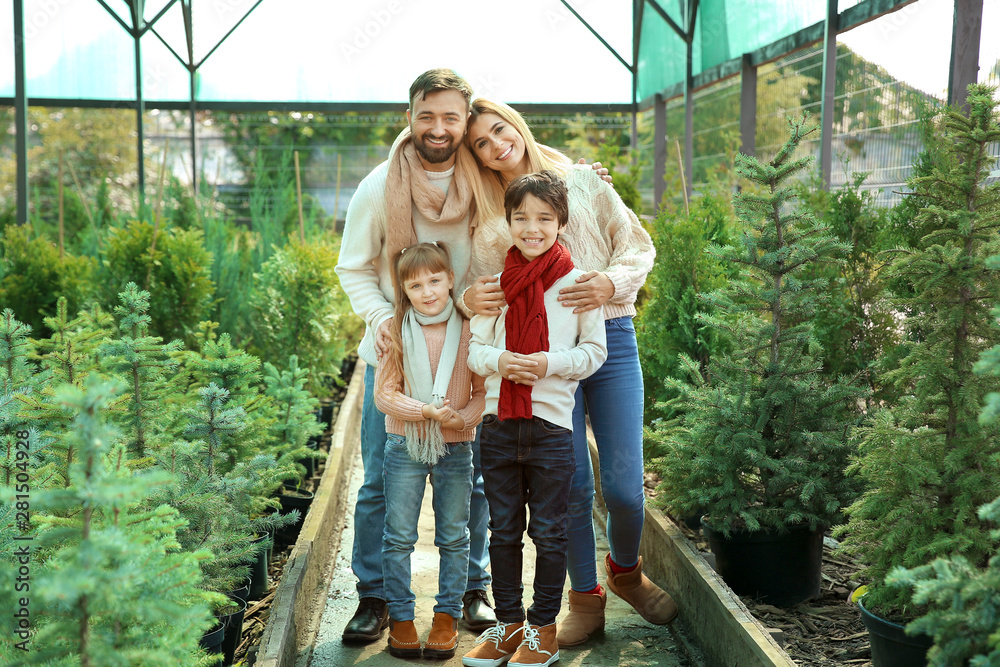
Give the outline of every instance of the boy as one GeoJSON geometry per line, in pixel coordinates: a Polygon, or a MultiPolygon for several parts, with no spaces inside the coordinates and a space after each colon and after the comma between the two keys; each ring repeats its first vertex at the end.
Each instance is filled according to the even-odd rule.
{"type": "Polygon", "coordinates": [[[490,554],[497,625],[483,633],[462,663],[469,667],[497,667],[510,657],[509,667],[544,667],[559,660],[555,625],[566,575],[567,503],[575,467],[572,436],[572,417],[578,381],[595,373],[607,356],[603,308],[576,314],[556,301],[561,288],[574,284],[581,271],[574,269],[568,250],[557,242],[557,234],[568,222],[567,186],[551,170],[517,177],[506,189],[504,205],[514,245],[508,252],[500,280],[507,304],[497,316],[474,316],[468,367],[486,379],[486,401],[481,438],[481,458],[491,518],[490,554]],[[522,546],[526,505],[531,509],[527,530],[537,548],[533,603],[525,615],[522,603],[522,546]]]}

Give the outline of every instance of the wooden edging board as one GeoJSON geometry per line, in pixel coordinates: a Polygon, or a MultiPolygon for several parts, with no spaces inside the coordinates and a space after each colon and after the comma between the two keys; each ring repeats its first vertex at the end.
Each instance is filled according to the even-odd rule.
{"type": "MultiPolygon", "coordinates": [[[[645,510],[645,523],[640,547],[644,573],[673,596],[680,610],[678,621],[684,626],[685,634],[694,640],[706,664],[712,667],[795,667],[795,662],[781,649],[759,621],[753,617],[742,602],[722,580],[678,527],[659,510],[647,502],[645,510]]],[[[606,513],[601,494],[597,448],[593,435],[588,428],[588,437],[595,476],[596,496],[594,515],[599,524],[605,527],[606,513]]]]}
{"type": "Polygon", "coordinates": [[[344,513],[348,485],[344,483],[358,446],[364,384],[365,363],[359,358],[333,428],[330,448],[321,480],[277,588],[255,664],[261,667],[291,667],[295,665],[299,648],[310,648],[315,637],[324,606],[315,602],[325,600],[326,570],[332,567],[333,557],[339,548],[340,534],[338,518],[344,513]]]}

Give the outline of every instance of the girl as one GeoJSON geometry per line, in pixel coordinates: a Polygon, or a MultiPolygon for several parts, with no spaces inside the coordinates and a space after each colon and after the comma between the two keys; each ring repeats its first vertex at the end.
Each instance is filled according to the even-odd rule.
{"type": "Polygon", "coordinates": [[[443,243],[421,243],[402,250],[393,258],[392,271],[396,305],[391,327],[391,346],[375,373],[375,403],[386,416],[387,437],[384,468],[386,508],[383,542],[383,568],[390,624],[389,654],[404,658],[424,657],[444,659],[453,656],[458,642],[457,624],[466,587],[470,543],[468,526],[473,469],[472,443],[485,405],[484,380],[468,370],[467,361],[471,335],[469,325],[455,307],[452,294],[454,279],[449,252],[443,243]],[[414,624],[415,597],[410,587],[410,557],[417,539],[417,525],[428,473],[432,484],[435,521],[435,544],[440,551],[439,586],[432,628],[425,645],[421,645],[414,624]]]}
{"type": "Polygon", "coordinates": [[[611,550],[605,559],[606,585],[652,624],[667,624],[675,618],[678,610],[671,597],[643,575],[639,549],[644,517],[642,438],[643,414],[643,382],[633,321],[637,293],[653,265],[655,251],[649,235],[614,190],[589,168],[574,167],[562,153],[536,143],[523,118],[510,106],[477,98],[472,104],[466,142],[480,164],[481,178],[472,182],[481,220],[473,236],[472,275],[482,276],[465,292],[465,305],[476,314],[498,314],[504,302],[499,283],[491,276],[501,269],[511,239],[504,217],[504,186],[518,176],[548,168],[564,176],[569,190],[569,223],[559,236],[569,250],[576,267],[584,271],[574,285],[560,290],[559,302],[577,314],[604,306],[608,359],[595,374],[581,381],[577,390],[573,424],[576,471],[570,494],[568,541],[569,614],[558,626],[558,642],[561,647],[579,645],[603,629],[606,595],[597,578],[592,510],[595,487],[585,428],[585,410],[589,414],[599,453],[603,495],[608,511],[607,531],[611,550]]]}

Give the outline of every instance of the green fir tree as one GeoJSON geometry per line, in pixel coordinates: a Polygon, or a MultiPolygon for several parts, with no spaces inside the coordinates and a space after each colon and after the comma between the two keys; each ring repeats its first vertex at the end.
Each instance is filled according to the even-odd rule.
{"type": "Polygon", "coordinates": [[[264,363],[265,394],[273,399],[276,412],[273,426],[275,445],[273,449],[280,463],[293,462],[298,463],[301,459],[315,456],[316,452],[307,448],[307,442],[310,437],[319,435],[322,431],[322,426],[316,418],[315,413],[319,406],[319,401],[312,396],[305,387],[309,376],[309,370],[298,366],[298,358],[293,355],[288,361],[288,370],[280,371],[270,363],[264,363]]]}
{"type": "Polygon", "coordinates": [[[782,532],[792,525],[807,525],[814,529],[835,523],[841,506],[853,498],[853,489],[842,477],[850,450],[846,437],[854,403],[864,391],[844,381],[828,382],[822,377],[823,351],[817,346],[809,319],[818,302],[823,280],[806,280],[801,277],[808,265],[846,252],[848,245],[835,240],[808,212],[795,212],[790,201],[795,197],[788,181],[810,163],[812,158],[794,159],[797,146],[813,130],[804,130],[802,121],[789,121],[789,139],[769,164],[743,154],[736,158],[737,171],[761,189],[759,194],[744,190],[734,197],[734,209],[743,226],[736,230],[737,244],[710,249],[722,262],[740,267],[742,274],[705,297],[711,313],[699,316],[710,326],[720,329],[734,342],[732,352],[717,353],[709,362],[707,382],[698,361],[685,356],[682,363],[693,384],[672,380],[667,383],[679,393],[680,426],[649,434],[666,453],[659,462],[666,506],[679,517],[702,512],[711,527],[728,534],[732,529],[782,532]]]}
{"type": "Polygon", "coordinates": [[[161,338],[149,335],[149,292],[139,289],[135,283],[129,283],[119,297],[122,304],[114,309],[119,318],[119,338],[104,342],[99,352],[106,357],[105,365],[109,371],[127,383],[129,389],[126,413],[124,419],[129,452],[134,456],[144,456],[149,448],[156,448],[165,431],[160,425],[169,415],[176,391],[170,384],[177,362],[172,355],[181,349],[182,343],[177,340],[164,344],[161,338]]]}
{"type": "Polygon", "coordinates": [[[50,549],[46,561],[32,569],[32,603],[36,611],[37,633],[31,638],[31,651],[10,664],[78,665],[82,667],[125,667],[194,664],[200,635],[212,624],[205,595],[197,588],[200,577],[198,562],[208,556],[207,552],[182,552],[175,533],[184,525],[174,509],[163,505],[150,510],[138,509],[153,488],[167,480],[161,471],[137,472],[129,469],[117,433],[105,422],[105,413],[119,387],[91,374],[82,387],[63,385],[56,398],[74,412],[73,426],[63,437],[73,439],[79,454],[72,467],[70,487],[34,493],[32,505],[40,520],[34,549],[50,549]]]}
{"type": "Polygon", "coordinates": [[[914,222],[915,228],[927,230],[916,249],[900,249],[890,275],[910,286],[894,303],[912,315],[904,322],[910,339],[908,353],[885,380],[894,384],[901,397],[897,404],[878,413],[858,432],[861,453],[852,468],[871,489],[849,508],[845,547],[865,561],[871,584],[864,606],[886,617],[907,620],[923,612],[906,588],[883,586],[886,575],[895,567],[916,568],[941,557],[960,556],[981,566],[996,545],[976,510],[1000,495],[1000,423],[981,423],[978,418],[985,395],[1000,388],[1000,377],[973,373],[974,362],[1000,335],[1000,328],[988,308],[1000,300],[1000,279],[987,265],[987,258],[1000,252],[1000,184],[986,184],[995,159],[989,148],[1000,140],[1000,125],[992,89],[977,84],[969,87],[968,114],[952,108],[939,119],[940,146],[929,174],[914,178],[911,187],[924,204],[914,222]]]}

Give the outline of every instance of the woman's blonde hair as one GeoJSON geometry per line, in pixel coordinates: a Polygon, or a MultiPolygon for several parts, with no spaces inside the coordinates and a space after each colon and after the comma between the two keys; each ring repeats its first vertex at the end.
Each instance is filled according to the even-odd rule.
{"type": "MultiPolygon", "coordinates": [[[[390,329],[390,348],[386,358],[381,362],[391,364],[400,377],[404,377],[403,364],[403,351],[401,331],[403,318],[412,306],[404,288],[406,281],[423,271],[431,273],[445,272],[451,276],[454,283],[454,277],[449,248],[442,242],[424,243],[413,245],[396,253],[391,262],[391,273],[395,297],[394,313],[390,329]]],[[[453,288],[450,294],[454,300],[453,288]]]]}
{"type": "MultiPolygon", "coordinates": [[[[472,103],[468,124],[470,128],[481,114],[490,113],[498,116],[520,134],[525,144],[525,152],[529,165],[529,172],[538,172],[544,170],[553,171],[563,177],[571,164],[570,160],[559,151],[537,143],[529,127],[520,114],[509,105],[480,98],[476,98],[472,103]]],[[[483,166],[477,156],[475,159],[479,172],[480,179],[471,179],[473,192],[481,221],[504,216],[504,193],[507,185],[501,173],[483,166]]],[[[465,142],[471,154],[475,157],[475,151],[472,145],[471,134],[466,132],[465,142]]]]}

